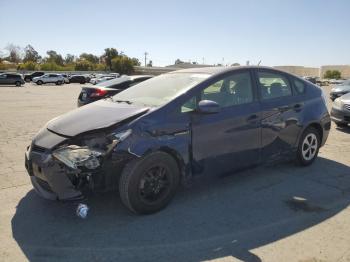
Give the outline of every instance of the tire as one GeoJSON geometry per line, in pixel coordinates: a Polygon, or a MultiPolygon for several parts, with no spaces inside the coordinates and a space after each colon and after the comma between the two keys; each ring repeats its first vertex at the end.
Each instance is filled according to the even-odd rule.
{"type": "Polygon", "coordinates": [[[85,84],[86,82],[85,81],[81,81],[80,84],[85,84]]]}
{"type": "Polygon", "coordinates": [[[346,123],[339,122],[335,122],[336,126],[340,128],[344,128],[348,126],[348,124],[346,123]]]}
{"type": "Polygon", "coordinates": [[[320,145],[321,144],[319,131],[313,127],[308,127],[303,133],[303,134],[300,139],[297,152],[297,157],[296,159],[298,164],[302,166],[307,166],[312,164],[317,157],[319,151],[320,145]]]}
{"type": "Polygon", "coordinates": [[[162,152],[154,152],[143,158],[134,160],[127,164],[123,170],[119,182],[119,191],[122,203],[131,211],[137,214],[149,214],[157,212],[166,207],[172,199],[176,192],[180,178],[180,172],[176,161],[169,154],[162,152]],[[158,177],[159,181],[154,177],[158,177]],[[155,179],[151,183],[151,179],[155,179]],[[163,185],[163,188],[158,188],[163,185]]]}
{"type": "Polygon", "coordinates": [[[43,83],[40,79],[38,82],[37,80],[37,85],[42,85],[43,83]]]}
{"type": "Polygon", "coordinates": [[[16,81],[15,84],[18,88],[19,87],[21,86],[21,82],[20,81],[16,81]]]}
{"type": "Polygon", "coordinates": [[[58,81],[57,80],[56,85],[62,85],[62,81],[58,81]]]}

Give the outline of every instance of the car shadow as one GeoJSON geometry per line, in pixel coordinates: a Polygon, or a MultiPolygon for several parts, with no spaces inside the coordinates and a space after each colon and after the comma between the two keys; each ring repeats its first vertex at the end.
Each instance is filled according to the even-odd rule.
{"type": "Polygon", "coordinates": [[[348,127],[336,127],[336,130],[344,133],[350,134],[350,126],[346,126],[348,127]]]}
{"type": "Polygon", "coordinates": [[[260,167],[217,179],[199,179],[189,188],[180,190],[172,203],[165,209],[153,215],[141,216],[133,215],[122,206],[116,193],[109,193],[92,197],[89,202],[90,210],[89,216],[84,220],[75,215],[75,206],[69,203],[51,202],[39,198],[32,189],[19,202],[14,216],[11,221],[13,236],[29,261],[79,260],[116,261],[195,261],[212,259],[230,256],[246,261],[262,261],[251,250],[297,233],[323,222],[347,207],[350,201],[350,167],[337,162],[320,157],[313,165],[305,168],[297,167],[290,163],[282,164],[272,167],[260,167]]]}

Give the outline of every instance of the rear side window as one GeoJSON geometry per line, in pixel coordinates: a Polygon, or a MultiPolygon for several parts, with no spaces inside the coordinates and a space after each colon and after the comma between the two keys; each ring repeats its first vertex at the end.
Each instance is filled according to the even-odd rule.
{"type": "Polygon", "coordinates": [[[263,100],[267,100],[281,97],[290,96],[292,95],[292,92],[291,87],[288,80],[284,75],[276,73],[266,72],[259,72],[258,75],[261,93],[261,96],[263,100]]]}
{"type": "Polygon", "coordinates": [[[302,81],[296,78],[294,78],[293,81],[295,89],[298,94],[304,94],[306,91],[306,84],[302,81]]]}

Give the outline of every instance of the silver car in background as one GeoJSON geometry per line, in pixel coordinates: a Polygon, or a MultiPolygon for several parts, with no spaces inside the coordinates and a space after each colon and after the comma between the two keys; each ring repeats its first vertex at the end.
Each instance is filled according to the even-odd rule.
{"type": "Polygon", "coordinates": [[[342,96],[350,92],[350,79],[348,79],[341,84],[337,85],[333,88],[331,90],[330,95],[330,99],[333,101],[337,98],[342,96]]]}
{"type": "Polygon", "coordinates": [[[55,74],[51,73],[49,74],[45,74],[45,75],[33,78],[33,82],[39,85],[40,85],[48,83],[55,83],[56,85],[60,85],[64,84],[65,80],[63,76],[59,74],[55,74]]]}

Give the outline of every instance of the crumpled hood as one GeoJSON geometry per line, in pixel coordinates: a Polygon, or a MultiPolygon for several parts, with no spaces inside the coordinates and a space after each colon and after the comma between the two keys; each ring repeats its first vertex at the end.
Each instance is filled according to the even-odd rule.
{"type": "Polygon", "coordinates": [[[48,122],[47,129],[61,135],[72,137],[85,132],[109,127],[129,118],[146,113],[150,109],[147,107],[139,106],[122,103],[113,102],[109,100],[99,100],[99,101],[86,105],[55,118],[48,122]]]}

